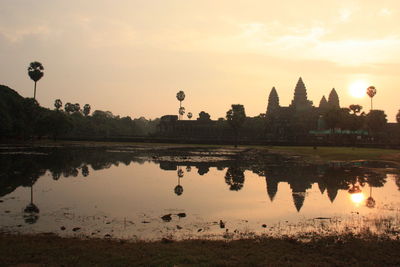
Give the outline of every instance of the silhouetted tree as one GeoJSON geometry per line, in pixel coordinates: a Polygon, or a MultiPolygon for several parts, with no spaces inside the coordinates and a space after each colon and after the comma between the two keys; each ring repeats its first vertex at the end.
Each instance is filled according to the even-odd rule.
{"type": "Polygon", "coordinates": [[[179,115],[182,116],[185,114],[185,108],[184,107],[180,107],[179,110],[179,115]]]}
{"type": "Polygon", "coordinates": [[[44,68],[42,64],[42,63],[35,61],[33,63],[32,61],[28,67],[28,74],[30,78],[34,81],[34,99],[36,99],[36,87],[37,81],[38,81],[43,77],[44,73],[44,68]]]}
{"type": "Polygon", "coordinates": [[[387,122],[386,115],[383,110],[372,110],[367,114],[366,119],[366,124],[368,128],[369,129],[374,133],[376,133],[383,130],[387,122]]]}
{"type": "Polygon", "coordinates": [[[57,140],[58,137],[63,134],[67,134],[73,127],[72,121],[71,120],[65,113],[61,112],[48,111],[44,113],[40,119],[37,124],[40,128],[40,132],[43,134],[47,134],[51,135],[54,140],[57,140]]]}
{"type": "Polygon", "coordinates": [[[349,106],[349,109],[354,113],[352,114],[356,114],[360,113],[363,107],[357,104],[353,104],[349,106]]]}
{"type": "Polygon", "coordinates": [[[193,116],[192,112],[188,112],[187,115],[188,119],[190,120],[193,116]]]}
{"type": "Polygon", "coordinates": [[[233,104],[231,109],[227,111],[226,118],[229,124],[232,128],[234,132],[235,138],[235,147],[237,147],[237,143],[239,132],[240,129],[245,121],[246,117],[244,106],[239,104],[233,104]]]}
{"type": "Polygon", "coordinates": [[[65,112],[67,112],[69,114],[75,111],[75,109],[74,105],[69,102],[67,102],[64,107],[65,112]]]}
{"type": "Polygon", "coordinates": [[[399,110],[396,116],[396,120],[400,125],[400,110],[399,110]]]}
{"type": "Polygon", "coordinates": [[[199,114],[199,116],[197,120],[202,121],[209,121],[210,119],[210,115],[207,113],[203,111],[202,110],[199,114]]]}
{"type": "Polygon", "coordinates": [[[90,114],[91,106],[89,104],[85,104],[83,108],[83,112],[84,116],[88,116],[90,114]]]}
{"type": "Polygon", "coordinates": [[[180,103],[179,112],[178,110],[179,115],[179,119],[181,118],[181,114],[180,114],[181,112],[182,102],[185,98],[185,93],[183,91],[179,91],[176,96],[178,100],[180,103]]]}
{"type": "Polygon", "coordinates": [[[54,103],[54,105],[57,111],[59,111],[62,106],[62,101],[60,99],[56,99],[54,103]]]}
{"type": "Polygon", "coordinates": [[[79,103],[75,103],[73,106],[73,112],[79,112],[80,110],[80,104],[79,103]]]}
{"type": "Polygon", "coordinates": [[[373,109],[373,103],[372,101],[374,96],[376,95],[377,91],[375,87],[373,86],[371,86],[367,88],[367,94],[371,99],[371,112],[373,109]]]}

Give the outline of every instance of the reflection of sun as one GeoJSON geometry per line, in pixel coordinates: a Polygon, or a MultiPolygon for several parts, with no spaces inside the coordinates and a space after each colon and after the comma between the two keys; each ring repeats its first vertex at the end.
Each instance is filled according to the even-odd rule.
{"type": "Polygon", "coordinates": [[[363,193],[355,193],[350,195],[351,199],[352,202],[357,205],[361,204],[364,200],[364,198],[365,198],[363,193]]]}
{"type": "Polygon", "coordinates": [[[355,81],[349,85],[349,91],[350,95],[356,98],[360,98],[365,96],[366,94],[366,90],[368,87],[369,86],[367,82],[362,80],[359,80],[355,81]]]}

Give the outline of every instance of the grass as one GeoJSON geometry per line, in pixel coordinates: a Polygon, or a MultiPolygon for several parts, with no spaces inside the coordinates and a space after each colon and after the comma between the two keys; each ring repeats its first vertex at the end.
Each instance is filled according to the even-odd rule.
{"type": "Polygon", "coordinates": [[[35,264],[50,266],[163,266],[259,266],[274,265],[319,266],[342,265],[395,266],[400,264],[400,257],[398,253],[400,249],[400,241],[384,239],[372,236],[363,238],[350,235],[346,235],[338,237],[326,237],[304,243],[288,238],[264,238],[229,241],[215,241],[191,240],[176,242],[126,242],[114,240],[63,238],[51,235],[0,235],[0,265],[35,264]]]}
{"type": "MultiPolygon", "coordinates": [[[[400,150],[396,149],[368,148],[344,147],[318,147],[315,149],[311,146],[273,146],[251,145],[239,145],[238,152],[244,149],[267,150],[274,153],[282,153],[290,155],[296,155],[305,156],[310,159],[325,160],[338,160],[342,161],[355,160],[382,160],[400,163],[400,150]]],[[[125,146],[125,147],[134,146],[145,147],[157,149],[170,148],[192,148],[197,147],[214,149],[219,148],[223,148],[234,149],[232,145],[198,144],[185,144],[163,143],[128,142],[114,142],[80,141],[57,141],[57,142],[46,140],[35,142],[36,145],[50,145],[73,146],[100,146],[104,147],[125,146]]]]}

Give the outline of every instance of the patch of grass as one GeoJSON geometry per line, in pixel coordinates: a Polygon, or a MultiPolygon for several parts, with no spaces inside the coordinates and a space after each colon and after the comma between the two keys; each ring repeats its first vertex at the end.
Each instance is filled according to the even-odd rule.
{"type": "Polygon", "coordinates": [[[400,241],[384,239],[372,236],[363,238],[350,235],[335,237],[324,237],[305,243],[288,238],[261,238],[230,241],[217,241],[191,240],[167,243],[157,242],[127,242],[114,240],[63,238],[55,236],[33,235],[0,235],[0,265],[32,264],[66,266],[197,266],[255,266],[278,265],[316,266],[339,265],[354,265],[395,266],[400,264],[400,257],[398,253],[400,246],[400,241]]]}

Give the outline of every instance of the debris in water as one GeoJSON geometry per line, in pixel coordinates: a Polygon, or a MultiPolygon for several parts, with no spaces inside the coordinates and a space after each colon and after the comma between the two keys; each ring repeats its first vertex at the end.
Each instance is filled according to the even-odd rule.
{"type": "Polygon", "coordinates": [[[171,214],[168,214],[161,217],[161,219],[165,222],[170,222],[172,219],[171,214]]]}
{"type": "Polygon", "coordinates": [[[186,213],[180,213],[176,214],[179,218],[183,218],[186,217],[186,213]]]}

